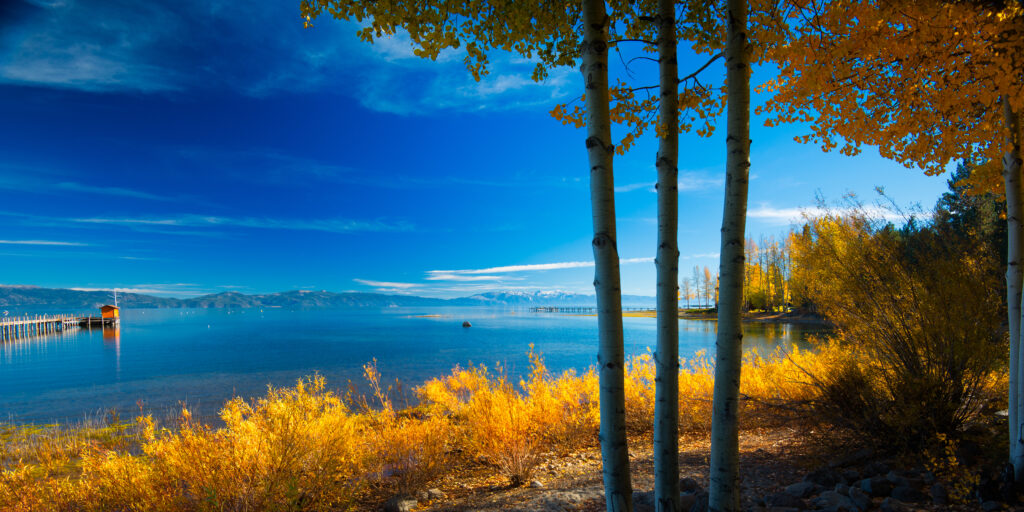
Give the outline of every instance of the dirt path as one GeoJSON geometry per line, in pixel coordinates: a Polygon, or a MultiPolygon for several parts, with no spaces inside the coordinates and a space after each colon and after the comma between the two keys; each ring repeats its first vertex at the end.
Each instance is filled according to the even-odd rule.
{"type": "MultiPolygon", "coordinates": [[[[551,511],[599,511],[605,509],[599,451],[595,448],[547,459],[538,469],[534,477],[542,486],[510,488],[504,478],[494,474],[494,470],[480,465],[461,474],[448,477],[437,486],[446,496],[442,498],[422,501],[415,510],[434,511],[551,511]]],[[[745,431],[741,437],[741,464],[743,475],[743,509],[753,508],[758,499],[800,480],[809,468],[820,462],[812,455],[808,445],[799,440],[806,436],[790,428],[745,431]]],[[[680,440],[680,478],[692,478],[702,489],[707,489],[710,440],[706,435],[691,435],[680,440]]],[[[634,490],[639,493],[652,491],[653,461],[650,436],[631,439],[630,454],[634,490]]],[[[637,495],[637,511],[654,507],[644,507],[645,496],[637,495]]]]}

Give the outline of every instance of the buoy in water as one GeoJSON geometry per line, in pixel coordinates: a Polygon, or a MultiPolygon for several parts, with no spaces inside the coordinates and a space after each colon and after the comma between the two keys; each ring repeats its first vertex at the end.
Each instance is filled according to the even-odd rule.
{"type": "Polygon", "coordinates": [[[468,321],[464,321],[462,325],[465,328],[471,327],[473,325],[468,321]]]}

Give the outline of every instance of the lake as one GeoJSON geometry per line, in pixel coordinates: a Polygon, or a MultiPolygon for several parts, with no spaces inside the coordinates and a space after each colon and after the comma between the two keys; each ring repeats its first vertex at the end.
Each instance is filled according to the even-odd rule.
{"type": "MultiPolygon", "coordinates": [[[[173,414],[184,402],[200,419],[214,419],[223,402],[234,396],[252,397],[264,394],[268,385],[289,386],[301,377],[320,373],[334,389],[346,389],[348,382],[361,380],[363,364],[375,359],[386,382],[397,378],[411,386],[447,373],[456,365],[501,363],[508,373],[517,377],[528,369],[527,351],[532,343],[552,371],[585,370],[597,359],[596,317],[530,312],[524,309],[466,308],[406,308],[292,311],[249,309],[149,309],[123,310],[120,331],[70,329],[66,333],[0,344],[0,420],[20,423],[71,422],[101,417],[113,408],[126,418],[136,415],[141,408],[159,417],[173,414]],[[472,322],[472,328],[462,328],[462,321],[472,322]]],[[[745,347],[770,351],[780,343],[799,342],[821,329],[817,326],[746,324],[745,347]]],[[[680,320],[680,355],[686,358],[703,349],[713,356],[716,324],[712,321],[680,320]]],[[[655,347],[655,318],[624,318],[626,355],[639,355],[655,347]]]]}

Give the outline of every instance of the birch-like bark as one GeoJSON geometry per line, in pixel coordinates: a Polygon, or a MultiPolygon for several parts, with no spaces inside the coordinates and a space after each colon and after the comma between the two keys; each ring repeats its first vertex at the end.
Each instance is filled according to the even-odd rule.
{"type": "Polygon", "coordinates": [[[1010,345],[1008,413],[1010,441],[1010,460],[1014,467],[1015,478],[1019,483],[1024,477],[1024,446],[1021,439],[1022,431],[1021,419],[1024,414],[1024,405],[1021,374],[1021,350],[1022,278],[1024,274],[1021,265],[1022,248],[1024,250],[1024,228],[1021,221],[1024,208],[1021,191],[1021,153],[1018,116],[1013,110],[1007,97],[1001,98],[1007,131],[1007,141],[1010,147],[1003,159],[1003,171],[1007,212],[1007,298],[1010,345]]]}
{"type": "Polygon", "coordinates": [[[598,360],[599,378],[600,439],[607,510],[615,512],[632,512],[632,493],[625,423],[624,358],[621,296],[614,202],[613,169],[614,146],[612,142],[609,103],[607,53],[608,18],[604,0],[582,0],[583,43],[581,48],[587,125],[586,145],[590,169],[591,199],[594,237],[592,243],[595,261],[595,289],[598,312],[599,346],[598,360]]]}
{"type": "Polygon", "coordinates": [[[725,52],[727,71],[727,149],[725,199],[721,232],[719,308],[712,420],[709,507],[712,512],[730,512],[740,510],[738,443],[738,399],[741,374],[742,350],[741,310],[743,294],[744,246],[749,172],[750,67],[747,46],[747,0],[727,0],[727,39],[725,52]]]}
{"type": "Polygon", "coordinates": [[[660,90],[660,136],[656,165],[657,171],[658,241],[656,256],[657,282],[657,345],[655,354],[656,374],[653,444],[655,482],[654,486],[656,512],[676,512],[680,509],[678,449],[679,415],[678,291],[678,269],[679,253],[677,241],[678,209],[677,157],[678,153],[678,82],[675,0],[658,0],[660,90]]]}

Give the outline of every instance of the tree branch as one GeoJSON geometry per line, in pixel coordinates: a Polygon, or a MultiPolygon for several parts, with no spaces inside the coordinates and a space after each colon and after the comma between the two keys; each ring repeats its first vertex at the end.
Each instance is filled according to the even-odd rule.
{"type": "Polygon", "coordinates": [[[716,60],[723,57],[724,55],[721,51],[710,59],[702,66],[698,69],[692,73],[678,80],[680,83],[686,81],[690,79],[696,79],[697,75],[710,66],[716,60]]]}

